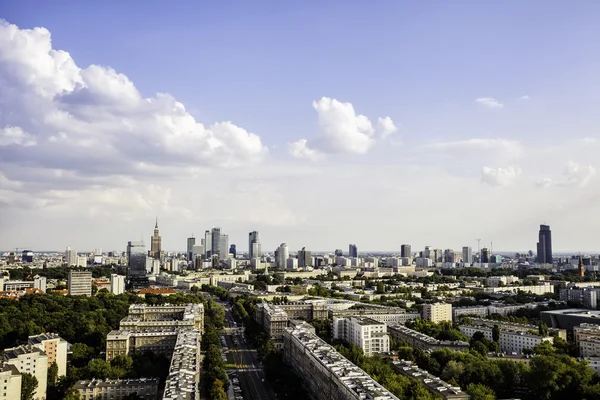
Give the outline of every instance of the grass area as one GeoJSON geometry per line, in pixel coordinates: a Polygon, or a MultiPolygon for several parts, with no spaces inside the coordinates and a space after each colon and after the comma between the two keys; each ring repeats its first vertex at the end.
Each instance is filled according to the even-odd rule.
{"type": "Polygon", "coordinates": [[[224,363],[224,368],[227,369],[237,369],[237,365],[233,363],[226,363],[225,365],[224,363]]]}

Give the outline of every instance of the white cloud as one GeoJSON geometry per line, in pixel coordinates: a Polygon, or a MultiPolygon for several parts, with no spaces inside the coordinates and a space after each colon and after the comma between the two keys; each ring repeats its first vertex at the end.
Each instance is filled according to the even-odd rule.
{"type": "Polygon", "coordinates": [[[563,180],[557,184],[562,186],[579,187],[585,187],[593,177],[597,173],[594,167],[590,165],[581,165],[576,163],[572,161],[568,161],[565,166],[563,173],[563,180]]]}
{"type": "Polygon", "coordinates": [[[424,148],[446,151],[460,152],[460,155],[467,155],[471,156],[475,153],[484,152],[499,152],[508,156],[519,156],[523,151],[523,147],[520,142],[515,140],[501,139],[500,138],[494,139],[473,138],[471,139],[448,142],[443,142],[435,143],[424,146],[424,148]]]}
{"type": "Polygon", "coordinates": [[[323,157],[323,154],[316,150],[308,147],[308,143],[306,139],[301,139],[297,141],[289,144],[288,145],[290,154],[296,158],[305,158],[309,159],[313,161],[317,161],[323,157]]]}
{"type": "Polygon", "coordinates": [[[480,98],[476,98],[475,103],[479,104],[488,108],[494,109],[503,108],[504,104],[500,103],[497,99],[490,97],[484,97],[480,98]]]}
{"type": "Polygon", "coordinates": [[[396,132],[397,128],[392,119],[390,117],[380,118],[382,117],[378,118],[378,131],[382,137],[386,137],[396,132]]]}
{"type": "Polygon", "coordinates": [[[497,168],[492,168],[484,166],[482,170],[481,179],[482,182],[494,187],[502,186],[502,187],[511,185],[521,174],[521,169],[516,166],[511,166],[504,168],[499,167],[497,168]]]}
{"type": "Polygon", "coordinates": [[[26,132],[22,128],[15,126],[6,126],[4,129],[0,130],[0,146],[4,146],[17,145],[26,147],[33,146],[37,143],[34,137],[26,132]]]}
{"type": "Polygon", "coordinates": [[[317,111],[320,130],[320,134],[312,140],[302,139],[291,145],[290,150],[294,156],[305,156],[313,155],[317,152],[323,154],[365,154],[374,144],[374,130],[371,122],[365,115],[356,114],[352,103],[343,103],[337,100],[326,97],[322,97],[319,101],[313,101],[313,108],[317,111]]]}

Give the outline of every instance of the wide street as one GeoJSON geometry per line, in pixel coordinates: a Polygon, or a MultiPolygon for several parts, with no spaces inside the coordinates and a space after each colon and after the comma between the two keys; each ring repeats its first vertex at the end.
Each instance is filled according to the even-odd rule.
{"type": "MultiPolygon", "coordinates": [[[[239,387],[241,387],[244,400],[277,400],[277,396],[267,385],[262,367],[259,361],[257,351],[249,346],[246,342],[241,328],[236,326],[231,310],[228,304],[221,302],[226,311],[225,318],[225,337],[227,345],[229,349],[226,353],[227,359],[227,364],[234,364],[236,368],[230,368],[227,371],[231,381],[235,374],[239,380],[239,387]]],[[[236,398],[241,394],[235,393],[236,398]]],[[[236,385],[232,380],[232,386],[236,385]]]]}

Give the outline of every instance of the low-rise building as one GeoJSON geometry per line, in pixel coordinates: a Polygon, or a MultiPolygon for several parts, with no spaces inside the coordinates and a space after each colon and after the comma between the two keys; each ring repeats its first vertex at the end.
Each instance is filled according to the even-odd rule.
{"type": "Polygon", "coordinates": [[[24,345],[13,348],[5,349],[4,352],[4,363],[12,365],[22,374],[27,373],[35,376],[38,382],[38,385],[33,397],[35,400],[46,399],[48,366],[48,358],[44,352],[38,348],[32,345],[24,345]]]}
{"type": "Polygon", "coordinates": [[[367,317],[356,317],[352,316],[348,318],[335,318],[333,321],[333,338],[342,340],[348,343],[357,345],[361,348],[366,356],[370,356],[376,353],[389,352],[390,348],[389,337],[387,333],[386,324],[367,317]]]}
{"type": "Polygon", "coordinates": [[[116,399],[121,399],[126,396],[136,394],[141,398],[145,400],[153,400],[158,399],[158,394],[159,378],[141,378],[137,379],[110,379],[102,380],[98,379],[86,380],[80,380],[72,387],[79,393],[81,400],[93,400],[116,399]]]}
{"type": "Polygon", "coordinates": [[[395,371],[409,378],[418,380],[423,383],[426,388],[435,395],[440,397],[444,400],[469,400],[470,396],[459,387],[451,385],[425,370],[421,369],[417,366],[412,364],[410,361],[401,360],[399,361],[392,361],[392,365],[395,371]]]}
{"type": "Polygon", "coordinates": [[[488,277],[486,280],[486,285],[489,287],[499,287],[509,285],[516,282],[519,282],[519,278],[511,275],[512,276],[496,276],[488,277]]]}
{"type": "Polygon", "coordinates": [[[435,303],[431,304],[423,304],[422,315],[424,319],[437,323],[444,321],[452,321],[453,317],[452,305],[448,303],[435,303]]]}
{"type": "Polygon", "coordinates": [[[314,328],[305,323],[284,329],[284,341],[283,352],[285,361],[304,381],[304,386],[312,397],[316,400],[400,400],[363,371],[340,354],[331,346],[321,339],[315,333],[314,328]]]}
{"type": "Polygon", "coordinates": [[[470,346],[468,342],[458,341],[442,341],[411,329],[403,325],[397,324],[387,326],[388,332],[394,340],[406,342],[410,347],[417,348],[425,351],[428,350],[432,351],[447,348],[456,351],[468,351],[470,346]]]}
{"type": "Polygon", "coordinates": [[[345,317],[354,315],[358,316],[362,316],[374,319],[374,320],[388,324],[404,324],[409,321],[414,320],[421,317],[421,314],[417,313],[407,313],[404,309],[393,307],[370,308],[349,309],[343,310],[330,310],[328,314],[331,319],[338,317],[345,317]]]}

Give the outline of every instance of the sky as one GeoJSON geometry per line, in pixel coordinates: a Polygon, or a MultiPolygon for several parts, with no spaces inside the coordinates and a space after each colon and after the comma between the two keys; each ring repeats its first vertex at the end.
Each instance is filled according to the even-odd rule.
{"type": "Polygon", "coordinates": [[[218,225],[245,252],[249,231],[259,230],[264,252],[286,242],[292,250],[303,248],[329,252],[355,242],[360,251],[398,251],[405,242],[417,251],[428,245],[443,249],[492,244],[495,251],[534,251],[540,223],[552,226],[554,251],[596,251],[600,229],[600,188],[597,174],[600,151],[600,54],[597,50],[599,2],[490,2],[294,1],[104,1],[100,2],[25,0],[0,4],[0,249],[63,250],[67,245],[78,250],[124,250],[129,239],[149,241],[157,217],[165,250],[183,250],[188,236],[202,237],[205,230],[218,225]]]}

